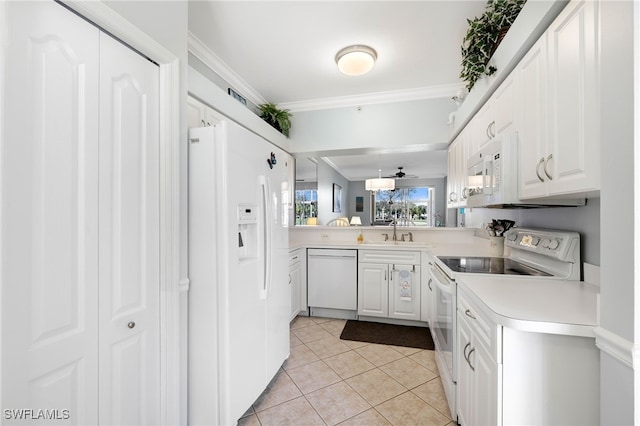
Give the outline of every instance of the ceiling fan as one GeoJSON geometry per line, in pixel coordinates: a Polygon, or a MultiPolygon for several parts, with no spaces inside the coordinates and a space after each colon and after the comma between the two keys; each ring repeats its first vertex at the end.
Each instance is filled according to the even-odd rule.
{"type": "Polygon", "coordinates": [[[398,168],[398,172],[395,173],[395,174],[388,176],[385,177],[390,178],[397,178],[401,179],[406,177],[407,178],[419,178],[417,177],[419,176],[406,174],[403,170],[404,167],[400,166],[398,168]]]}

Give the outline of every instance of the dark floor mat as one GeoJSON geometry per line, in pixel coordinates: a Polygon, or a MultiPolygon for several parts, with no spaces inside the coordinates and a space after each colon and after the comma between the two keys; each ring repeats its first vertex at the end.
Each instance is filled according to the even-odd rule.
{"type": "Polygon", "coordinates": [[[397,325],[363,321],[348,320],[340,336],[341,339],[348,340],[391,345],[434,350],[434,345],[429,328],[423,327],[397,325]]]}

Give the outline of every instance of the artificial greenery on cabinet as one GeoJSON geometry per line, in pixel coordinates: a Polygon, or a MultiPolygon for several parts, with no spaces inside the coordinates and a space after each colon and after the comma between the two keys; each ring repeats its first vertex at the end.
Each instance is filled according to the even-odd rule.
{"type": "Polygon", "coordinates": [[[473,19],[467,19],[468,25],[467,31],[461,46],[462,62],[461,79],[466,82],[467,89],[471,90],[479,78],[484,75],[491,75],[498,70],[488,63],[500,42],[520,12],[527,0],[489,0],[482,15],[473,19]]]}
{"type": "Polygon", "coordinates": [[[264,104],[258,105],[260,112],[260,117],[277,130],[287,137],[289,137],[289,133],[291,126],[290,118],[292,115],[289,110],[283,109],[285,110],[278,109],[276,105],[272,103],[266,103],[264,104]]]}

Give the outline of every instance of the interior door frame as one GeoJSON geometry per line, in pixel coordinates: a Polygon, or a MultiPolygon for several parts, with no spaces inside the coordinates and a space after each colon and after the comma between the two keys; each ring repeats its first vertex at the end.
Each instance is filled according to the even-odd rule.
{"type": "MultiPolygon", "coordinates": [[[[162,425],[183,424],[186,419],[186,411],[180,408],[186,401],[186,389],[180,375],[181,366],[180,319],[180,295],[188,291],[189,279],[180,277],[180,121],[182,106],[180,91],[180,63],[179,58],[102,2],[88,2],[81,0],[64,0],[64,5],[159,64],[160,74],[159,101],[160,171],[160,371],[160,417],[162,425]]],[[[0,101],[0,147],[4,146],[4,105],[0,101]]],[[[6,3],[0,1],[0,27],[5,28],[8,17],[6,3]]],[[[0,65],[0,99],[4,99],[4,89],[5,69],[0,65]]],[[[0,49],[0,64],[6,63],[6,49],[0,49]]],[[[5,46],[7,41],[5,32],[0,31],[0,46],[5,46]]],[[[2,284],[0,280],[0,304],[2,300],[2,284]]],[[[0,237],[0,257],[3,249],[0,237]]],[[[0,161],[3,152],[0,148],[0,161]]],[[[0,192],[3,187],[0,181],[0,192]]]]}

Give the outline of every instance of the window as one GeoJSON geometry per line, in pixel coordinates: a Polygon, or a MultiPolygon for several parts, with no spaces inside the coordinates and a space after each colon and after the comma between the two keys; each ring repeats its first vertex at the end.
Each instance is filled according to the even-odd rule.
{"type": "Polygon", "coordinates": [[[316,218],[318,213],[317,206],[317,189],[297,189],[295,193],[296,225],[307,225],[307,218],[316,218]]]}
{"type": "Polygon", "coordinates": [[[385,225],[396,219],[398,225],[405,226],[434,226],[434,213],[433,209],[434,189],[430,187],[402,187],[389,191],[380,191],[372,192],[372,221],[374,224],[385,225]]]}

